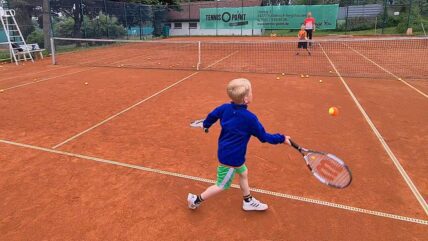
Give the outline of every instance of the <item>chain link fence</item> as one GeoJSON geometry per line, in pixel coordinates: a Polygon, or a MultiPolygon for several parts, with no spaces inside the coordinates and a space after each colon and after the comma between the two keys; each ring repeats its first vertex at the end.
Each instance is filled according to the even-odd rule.
{"type": "MultiPolygon", "coordinates": [[[[2,5],[16,10],[17,20],[25,38],[30,42],[38,42],[42,47],[44,42],[43,21],[43,14],[48,14],[51,21],[51,26],[46,26],[50,30],[44,32],[57,37],[89,38],[128,39],[150,39],[154,37],[181,36],[216,35],[268,35],[273,34],[294,36],[297,30],[268,28],[263,29],[236,27],[231,30],[219,28],[209,29],[200,29],[200,15],[201,9],[215,9],[232,8],[236,9],[259,6],[310,5],[339,4],[339,10],[335,30],[325,30],[325,34],[360,34],[364,35],[381,34],[405,34],[409,26],[413,29],[413,35],[424,35],[428,24],[428,2],[424,0],[296,0],[231,0],[209,1],[194,1],[184,2],[178,5],[149,5],[103,0],[49,0],[50,10],[43,12],[43,0],[0,0],[2,5]]],[[[0,30],[0,41],[4,36],[4,32],[0,30]]],[[[317,31],[317,35],[321,35],[324,31],[317,31]]]]}

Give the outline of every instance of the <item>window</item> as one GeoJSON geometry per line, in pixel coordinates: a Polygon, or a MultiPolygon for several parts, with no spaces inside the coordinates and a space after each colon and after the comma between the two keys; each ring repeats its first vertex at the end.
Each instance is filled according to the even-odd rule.
{"type": "Polygon", "coordinates": [[[174,23],[174,28],[177,29],[182,29],[182,23],[174,23]]]}
{"type": "Polygon", "coordinates": [[[189,28],[192,29],[197,29],[197,23],[195,22],[190,22],[189,24],[189,28]]]}

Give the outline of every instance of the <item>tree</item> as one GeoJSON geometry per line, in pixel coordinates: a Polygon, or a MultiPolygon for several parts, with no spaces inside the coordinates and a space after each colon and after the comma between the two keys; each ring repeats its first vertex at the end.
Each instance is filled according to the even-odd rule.
{"type": "MultiPolygon", "coordinates": [[[[126,33],[126,29],[119,23],[117,18],[108,16],[102,13],[98,13],[100,14],[94,18],[90,18],[85,15],[83,22],[85,26],[85,33],[87,38],[93,38],[106,37],[108,32],[110,38],[118,38],[123,37],[126,33]]],[[[67,16],[62,16],[57,23],[54,24],[54,30],[58,36],[65,37],[73,37],[74,33],[74,27],[75,23],[73,17],[67,16]]],[[[83,29],[79,31],[83,32],[83,29]]]]}
{"type": "Polygon", "coordinates": [[[24,37],[25,39],[32,32],[34,31],[35,27],[32,21],[32,17],[35,16],[40,17],[42,16],[41,7],[41,6],[37,4],[34,0],[14,0],[9,2],[9,6],[10,8],[15,10],[16,14],[16,16],[15,17],[18,23],[24,37]]]}
{"type": "Polygon", "coordinates": [[[43,43],[44,48],[48,49],[48,51],[51,51],[51,45],[50,41],[51,33],[51,21],[49,9],[50,9],[49,2],[51,1],[47,0],[43,0],[43,17],[42,24],[43,28],[44,44],[43,43]]]}
{"type": "Polygon", "coordinates": [[[95,8],[98,2],[93,0],[51,0],[50,3],[51,14],[54,16],[59,17],[64,15],[68,17],[72,17],[74,21],[73,32],[73,37],[80,38],[85,33],[81,31],[85,15],[88,15],[90,17],[95,17],[99,12],[87,11],[87,9],[95,8]]]}

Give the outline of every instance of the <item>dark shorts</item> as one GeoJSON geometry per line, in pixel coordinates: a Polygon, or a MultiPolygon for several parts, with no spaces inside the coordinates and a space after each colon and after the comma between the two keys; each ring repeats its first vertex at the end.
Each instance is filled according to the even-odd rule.
{"type": "Polygon", "coordinates": [[[313,31],[313,29],[307,29],[304,31],[306,31],[308,38],[308,39],[312,39],[313,31]]]}
{"type": "Polygon", "coordinates": [[[308,49],[307,48],[307,42],[305,41],[299,41],[298,44],[298,48],[308,49]]]}

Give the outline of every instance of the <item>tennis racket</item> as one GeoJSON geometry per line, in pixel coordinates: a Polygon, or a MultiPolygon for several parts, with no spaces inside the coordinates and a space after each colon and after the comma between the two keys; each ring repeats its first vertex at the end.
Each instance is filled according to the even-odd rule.
{"type": "Polygon", "coordinates": [[[201,119],[193,121],[190,124],[191,127],[196,128],[200,128],[204,129],[205,132],[208,133],[208,128],[204,128],[203,125],[203,123],[205,119],[201,119]]]}
{"type": "Polygon", "coordinates": [[[320,182],[332,187],[341,189],[345,188],[351,184],[352,180],[352,175],[350,170],[346,164],[340,159],[334,155],[327,153],[320,152],[306,149],[300,146],[296,143],[289,139],[291,145],[302,154],[307,166],[312,173],[320,182]]]}

